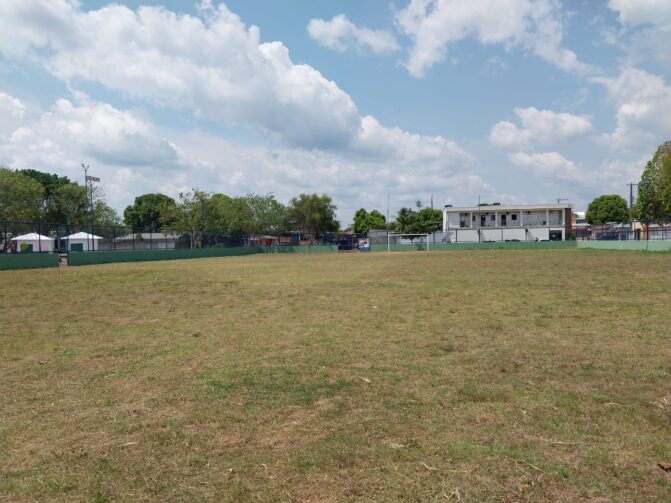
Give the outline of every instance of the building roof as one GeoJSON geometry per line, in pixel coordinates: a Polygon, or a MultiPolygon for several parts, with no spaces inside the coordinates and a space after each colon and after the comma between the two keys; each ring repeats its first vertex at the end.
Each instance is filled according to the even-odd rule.
{"type": "Polygon", "coordinates": [[[572,209],[571,205],[566,203],[560,204],[549,203],[547,204],[517,205],[493,205],[471,206],[445,206],[444,211],[449,212],[482,212],[505,211],[519,211],[542,210],[548,209],[553,210],[562,209],[572,209]]]}
{"type": "Polygon", "coordinates": [[[23,235],[21,235],[11,239],[11,241],[40,241],[42,240],[53,241],[53,239],[49,237],[35,233],[33,232],[34,233],[30,233],[23,235]]]}
{"type": "Polygon", "coordinates": [[[71,240],[80,239],[102,239],[102,237],[87,233],[83,232],[79,232],[62,238],[63,239],[67,239],[71,240]]]}

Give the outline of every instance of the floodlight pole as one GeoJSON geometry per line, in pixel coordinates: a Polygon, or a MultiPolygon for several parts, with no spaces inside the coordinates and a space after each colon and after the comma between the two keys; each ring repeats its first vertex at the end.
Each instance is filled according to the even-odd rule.
{"type": "Polygon", "coordinates": [[[88,210],[85,211],[87,232],[87,251],[91,251],[91,243],[93,243],[93,251],[95,251],[95,241],[93,237],[94,225],[93,216],[94,218],[93,193],[93,182],[100,182],[100,178],[88,175],[88,170],[91,166],[82,164],[85,174],[86,206],[90,204],[91,224],[91,236],[89,236],[88,228],[89,220],[88,216],[89,212],[88,210]]]}

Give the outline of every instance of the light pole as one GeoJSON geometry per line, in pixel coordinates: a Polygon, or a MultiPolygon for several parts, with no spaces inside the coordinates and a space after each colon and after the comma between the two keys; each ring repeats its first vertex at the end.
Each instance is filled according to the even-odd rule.
{"type": "MultiPolygon", "coordinates": [[[[93,237],[94,219],[93,192],[93,182],[100,182],[100,178],[93,176],[89,176],[88,173],[90,166],[82,163],[82,168],[84,169],[85,177],[86,203],[88,207],[90,203],[91,225],[91,236],[89,236],[87,230],[87,251],[91,251],[89,240],[93,243],[93,248],[95,248],[95,241],[93,237]]],[[[89,214],[89,210],[85,208],[85,215],[86,225],[88,228],[89,220],[88,216],[89,214]]]]}

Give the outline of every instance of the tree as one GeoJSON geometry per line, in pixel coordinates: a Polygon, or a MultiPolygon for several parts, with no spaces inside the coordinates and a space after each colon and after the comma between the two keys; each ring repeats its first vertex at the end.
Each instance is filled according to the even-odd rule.
{"type": "Polygon", "coordinates": [[[397,215],[396,220],[394,226],[396,231],[400,233],[413,233],[413,227],[415,222],[416,214],[411,208],[401,207],[397,215]]]}
{"type": "Polygon", "coordinates": [[[287,222],[298,230],[307,233],[311,240],[315,238],[317,234],[323,234],[324,232],[337,231],[339,228],[339,223],[335,218],[335,212],[337,208],[333,203],[331,198],[325,194],[320,196],[317,194],[300,194],[299,196],[291,199],[287,212],[287,222]]]}
{"type": "Polygon", "coordinates": [[[162,204],[160,210],[160,222],[162,227],[167,222],[172,222],[176,228],[189,234],[191,248],[198,248],[202,246],[201,233],[205,228],[205,210],[210,197],[208,193],[196,189],[194,189],[190,192],[179,194],[179,200],[174,206],[169,204],[162,204]]]}
{"type": "Polygon", "coordinates": [[[86,222],[86,212],[89,204],[87,200],[87,192],[86,188],[75,183],[68,183],[57,186],[47,203],[47,214],[50,214],[52,222],[71,224],[80,224],[86,222]]]}
{"type": "Polygon", "coordinates": [[[44,189],[41,184],[32,178],[18,172],[5,168],[0,168],[0,220],[25,221],[35,221],[41,219],[44,201],[44,189]]]}
{"type": "Polygon", "coordinates": [[[586,212],[586,219],[589,224],[600,225],[610,222],[625,222],[628,218],[627,202],[622,196],[615,194],[611,195],[603,195],[594,199],[589,205],[586,212]]]}
{"type": "Polygon", "coordinates": [[[280,203],[270,194],[265,196],[249,194],[242,198],[242,203],[246,207],[248,216],[246,232],[257,234],[267,233],[272,234],[277,234],[283,231],[285,225],[286,207],[280,203]]]}
{"type": "Polygon", "coordinates": [[[671,141],[667,141],[659,147],[643,171],[638,187],[639,196],[633,209],[633,216],[640,220],[665,218],[671,215],[671,141]]]}
{"type": "Polygon", "coordinates": [[[421,234],[434,232],[442,227],[442,212],[439,210],[426,207],[419,210],[415,215],[413,224],[411,227],[413,233],[421,233],[421,234]]]}
{"type": "Polygon", "coordinates": [[[377,210],[372,210],[369,214],[364,208],[360,208],[355,215],[353,225],[353,229],[355,233],[366,233],[372,229],[386,229],[386,218],[377,210]]]}
{"type": "Polygon", "coordinates": [[[173,222],[161,220],[161,211],[168,212],[168,206],[176,207],[176,203],[174,199],[166,195],[159,193],[151,193],[136,197],[133,204],[126,207],[124,211],[124,219],[125,223],[135,229],[146,228],[158,228],[164,225],[169,225],[173,222]]]}

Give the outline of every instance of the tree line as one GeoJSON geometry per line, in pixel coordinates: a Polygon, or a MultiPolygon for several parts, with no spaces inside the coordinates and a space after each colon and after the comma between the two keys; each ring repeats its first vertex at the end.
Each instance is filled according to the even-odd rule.
{"type": "Polygon", "coordinates": [[[652,158],[645,166],[638,184],[638,195],[632,207],[628,208],[627,202],[622,196],[614,194],[604,195],[595,198],[589,205],[586,212],[586,221],[591,224],[600,225],[611,222],[624,222],[631,218],[641,221],[657,220],[671,218],[671,141],[667,141],[659,146],[652,158]]]}
{"type": "Polygon", "coordinates": [[[92,223],[96,225],[120,225],[121,221],[115,210],[108,205],[100,188],[94,187],[93,194],[87,197],[87,189],[67,177],[50,174],[31,169],[15,170],[0,167],[0,221],[14,221],[31,222],[35,221],[72,224],[92,223]],[[90,199],[94,202],[91,208],[90,199]]]}

